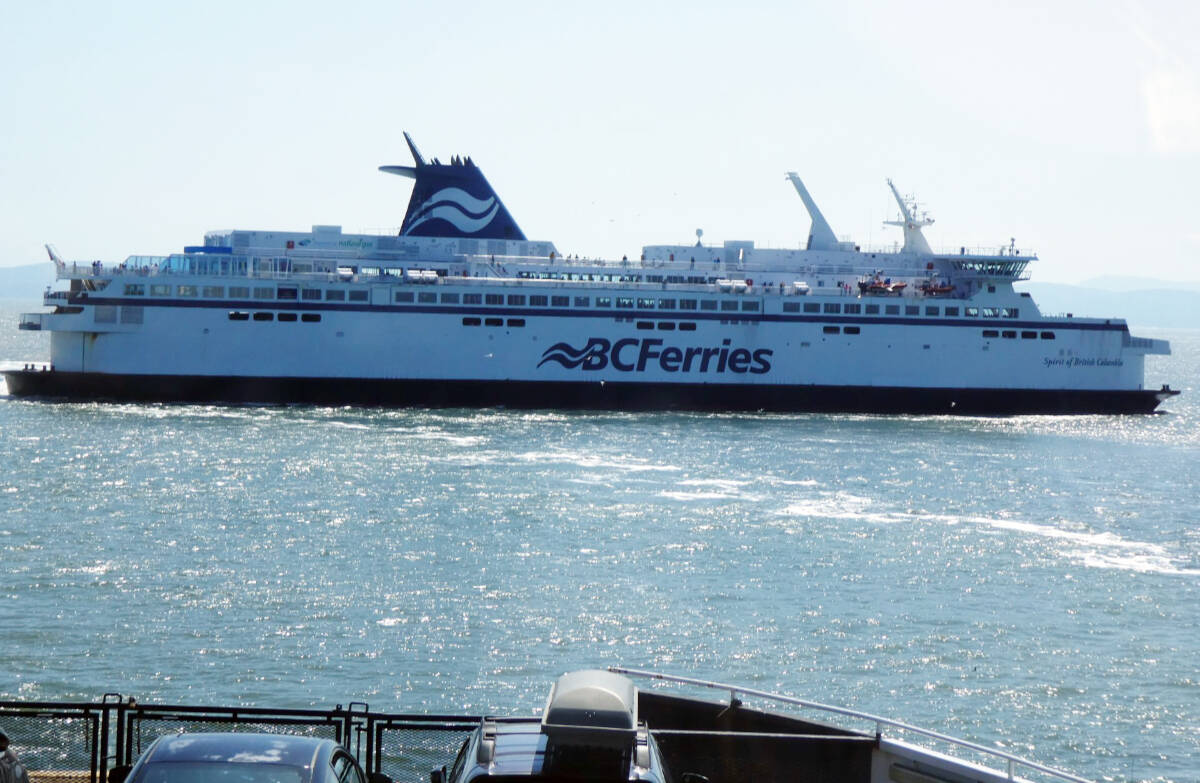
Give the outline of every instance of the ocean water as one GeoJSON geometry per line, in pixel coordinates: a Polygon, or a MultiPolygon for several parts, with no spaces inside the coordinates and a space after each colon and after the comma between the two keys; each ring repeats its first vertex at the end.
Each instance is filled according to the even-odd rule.
{"type": "MultiPolygon", "coordinates": [[[[1012,751],[1099,780],[1200,781],[1200,332],[1134,332],[1172,339],[1174,356],[1149,358],[1147,383],[1184,389],[1159,416],[993,418],[589,413],[36,403],[0,395],[0,699],[92,699],[112,690],[148,702],[306,706],[365,701],[378,710],[535,713],[555,675],[574,668],[617,664],[725,681],[868,711],[1012,751]]],[[[46,358],[46,335],[15,331],[19,303],[0,303],[0,363],[46,358]]]]}

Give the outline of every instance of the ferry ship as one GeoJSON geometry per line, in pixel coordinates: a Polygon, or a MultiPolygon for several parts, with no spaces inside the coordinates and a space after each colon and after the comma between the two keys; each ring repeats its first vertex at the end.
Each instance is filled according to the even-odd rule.
{"type": "Polygon", "coordinates": [[[426,160],[406,133],[414,165],[379,168],[415,180],[403,224],[396,235],[349,234],[329,224],[304,232],[241,230],[208,232],[203,243],[168,256],[131,256],[119,264],[65,262],[48,246],[61,287],[44,295],[49,312],[22,314],[19,328],[52,332],[50,363],[5,372],[10,395],[48,398],[217,402],[585,408],[949,413],[978,414],[1151,412],[1176,390],[1144,388],[1144,356],[1169,354],[1168,341],[1133,337],[1125,321],[1042,314],[1028,293],[1013,290],[1037,256],[1008,245],[991,252],[934,252],[921,231],[932,221],[888,182],[899,208],[903,245],[878,253],[838,239],[798,175],[787,173],[812,222],[803,249],[760,248],[748,241],[691,244],[646,246],[638,259],[597,260],[563,257],[551,241],[529,241],[472,159],[426,160]]]}

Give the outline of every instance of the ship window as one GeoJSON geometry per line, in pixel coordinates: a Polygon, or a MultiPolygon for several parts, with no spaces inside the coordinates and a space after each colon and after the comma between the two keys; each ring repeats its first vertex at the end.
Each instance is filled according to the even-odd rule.
{"type": "Polygon", "coordinates": [[[741,309],[744,311],[759,311],[760,307],[760,302],[756,301],[749,301],[743,300],[741,309]]]}
{"type": "Polygon", "coordinates": [[[595,307],[600,308],[607,308],[612,306],[612,301],[610,297],[596,297],[595,302],[595,307]]]}
{"type": "Polygon", "coordinates": [[[499,294],[485,294],[485,303],[488,305],[503,305],[503,296],[499,294]]]}
{"type": "Polygon", "coordinates": [[[840,327],[836,326],[823,326],[823,334],[840,334],[840,327]]]}
{"type": "Polygon", "coordinates": [[[151,296],[170,296],[170,286],[161,284],[151,284],[151,296]]]}
{"type": "Polygon", "coordinates": [[[511,306],[524,306],[526,303],[526,297],[523,295],[507,295],[507,304],[511,306]]]}
{"type": "Polygon", "coordinates": [[[1019,310],[1016,308],[1002,308],[1002,317],[1009,318],[1015,318],[1019,317],[1019,310]]]}
{"type": "Polygon", "coordinates": [[[999,332],[996,330],[983,330],[982,335],[985,338],[995,338],[999,337],[999,332]]]}
{"type": "Polygon", "coordinates": [[[499,318],[485,318],[485,325],[491,327],[497,327],[503,325],[503,319],[499,318]]]}
{"type": "Polygon", "coordinates": [[[681,322],[677,325],[680,331],[696,331],[696,324],[693,322],[681,322]]]}
{"type": "Polygon", "coordinates": [[[880,312],[879,305],[875,304],[869,304],[865,306],[865,310],[866,314],[877,314],[880,312]]]}
{"type": "Polygon", "coordinates": [[[142,324],[144,317],[144,308],[141,306],[124,306],[120,308],[120,322],[124,324],[142,324]]]}
{"type": "Polygon", "coordinates": [[[364,289],[351,289],[348,293],[348,297],[349,301],[353,301],[366,302],[368,299],[368,291],[364,289]]]}
{"type": "Polygon", "coordinates": [[[716,300],[700,300],[700,310],[717,310],[717,304],[716,300]]]}
{"type": "Polygon", "coordinates": [[[796,302],[783,302],[783,311],[795,313],[800,311],[800,303],[796,302]]]}
{"type": "Polygon", "coordinates": [[[273,321],[273,313],[269,312],[255,312],[253,315],[253,320],[258,321],[273,321]]]}
{"type": "Polygon", "coordinates": [[[1016,339],[1017,335],[1016,330],[1004,330],[1002,333],[1002,337],[1006,339],[1016,339]]]}
{"type": "Polygon", "coordinates": [[[977,317],[979,314],[979,309],[976,307],[965,307],[965,315],[968,317],[977,317]]]}
{"type": "Polygon", "coordinates": [[[658,308],[666,310],[672,310],[676,309],[676,299],[658,299],[658,308]]]}
{"type": "Polygon", "coordinates": [[[507,325],[510,327],[524,327],[526,322],[524,318],[512,318],[507,320],[507,325]]]}
{"type": "Polygon", "coordinates": [[[737,300],[722,300],[720,304],[721,311],[736,311],[738,308],[738,304],[737,300]]]}
{"type": "Polygon", "coordinates": [[[440,295],[440,303],[458,304],[460,300],[460,295],[457,293],[444,293],[440,295]]]}
{"type": "Polygon", "coordinates": [[[193,297],[197,296],[197,289],[195,286],[187,285],[181,285],[177,287],[177,295],[181,297],[193,297]]]}
{"type": "Polygon", "coordinates": [[[826,303],[823,307],[823,312],[827,314],[835,314],[840,313],[841,309],[841,305],[836,303],[826,303]]]}
{"type": "Polygon", "coordinates": [[[231,286],[229,289],[229,298],[240,298],[244,299],[249,297],[249,288],[245,286],[231,286]]]}
{"type": "Polygon", "coordinates": [[[529,302],[530,306],[544,307],[548,305],[548,297],[543,295],[535,295],[529,297],[529,302]]]}
{"type": "Polygon", "coordinates": [[[636,328],[640,330],[650,330],[654,329],[654,323],[649,321],[636,321],[636,328]]]}
{"type": "Polygon", "coordinates": [[[414,293],[410,291],[396,291],[394,294],[394,302],[414,302],[414,293]]]}
{"type": "Polygon", "coordinates": [[[433,292],[420,292],[418,295],[418,302],[425,304],[432,304],[437,302],[437,294],[433,292]]]}
{"type": "Polygon", "coordinates": [[[259,299],[275,299],[275,289],[267,287],[256,287],[254,290],[254,298],[259,299]]]}
{"type": "Polygon", "coordinates": [[[984,307],[982,311],[984,317],[993,318],[999,317],[1000,312],[998,308],[988,307],[984,307]]]}
{"type": "Polygon", "coordinates": [[[939,307],[935,306],[927,306],[925,309],[925,316],[939,316],[939,307]]]}
{"type": "Polygon", "coordinates": [[[321,321],[321,315],[317,313],[305,313],[301,315],[301,321],[305,323],[315,323],[321,321]]]}
{"type": "Polygon", "coordinates": [[[1042,331],[1041,334],[1041,339],[1046,340],[1055,340],[1055,333],[1051,331],[1042,331]]]}
{"type": "Polygon", "coordinates": [[[141,284],[126,284],[124,287],[124,295],[129,296],[141,296],[145,294],[145,287],[141,284]]]}
{"type": "Polygon", "coordinates": [[[307,289],[302,289],[301,294],[302,299],[307,300],[320,300],[322,297],[322,293],[321,289],[311,288],[305,288],[307,289]]]}
{"type": "Polygon", "coordinates": [[[277,298],[281,300],[297,300],[297,289],[289,287],[280,287],[277,294],[277,298]]]}
{"type": "Polygon", "coordinates": [[[861,305],[857,304],[846,304],[843,308],[843,312],[847,314],[859,314],[861,311],[861,305]]]}
{"type": "Polygon", "coordinates": [[[231,321],[249,321],[249,313],[236,311],[232,311],[228,313],[228,319],[231,321]]]}
{"type": "Polygon", "coordinates": [[[949,307],[949,306],[945,308],[944,314],[949,317],[953,316],[955,317],[959,315],[959,311],[958,307],[949,307]]]}
{"type": "MultiPolygon", "coordinates": [[[[583,307],[585,308],[590,306],[590,297],[584,296],[576,296],[574,299],[574,307],[583,307]]],[[[597,301],[597,306],[600,306],[599,301],[597,301]]]]}
{"type": "Polygon", "coordinates": [[[616,301],[616,306],[619,308],[633,308],[633,297],[618,297],[616,301]]]}
{"type": "Polygon", "coordinates": [[[813,302],[806,302],[803,306],[803,310],[807,313],[820,313],[820,304],[813,302]]]}
{"type": "Polygon", "coordinates": [[[638,309],[653,309],[655,306],[655,300],[648,298],[637,298],[637,305],[638,309]]]}
{"type": "Polygon", "coordinates": [[[698,304],[696,299],[681,299],[679,302],[679,309],[684,310],[696,310],[698,304]]]}
{"type": "Polygon", "coordinates": [[[462,320],[462,324],[465,326],[481,326],[481,319],[477,317],[464,317],[462,320]]]}
{"type": "Polygon", "coordinates": [[[329,289],[325,291],[325,301],[345,301],[345,291],[341,289],[329,289]]]}
{"type": "Polygon", "coordinates": [[[885,305],[885,313],[888,315],[898,315],[900,311],[899,305],[885,305]]]}
{"type": "Polygon", "coordinates": [[[856,335],[860,333],[860,327],[856,326],[846,326],[843,330],[844,334],[856,335]]]}
{"type": "Polygon", "coordinates": [[[278,313],[277,320],[281,322],[295,322],[297,319],[297,314],[293,313],[278,313]]]}
{"type": "Polygon", "coordinates": [[[463,295],[463,304],[482,304],[482,294],[473,294],[469,293],[463,295]]]}
{"type": "Polygon", "coordinates": [[[567,296],[552,296],[550,299],[551,306],[556,307],[568,307],[571,299],[567,296]]]}
{"type": "Polygon", "coordinates": [[[657,327],[659,330],[670,331],[675,330],[676,326],[674,322],[665,321],[657,323],[657,327]]]}
{"type": "Polygon", "coordinates": [[[202,288],[202,296],[209,298],[224,298],[225,290],[223,286],[206,286],[202,288]]]}
{"type": "Polygon", "coordinates": [[[1038,335],[1036,331],[1021,331],[1021,339],[1037,339],[1038,335]]]}
{"type": "Polygon", "coordinates": [[[909,305],[905,305],[905,316],[914,316],[920,314],[920,310],[919,306],[909,305]]]}

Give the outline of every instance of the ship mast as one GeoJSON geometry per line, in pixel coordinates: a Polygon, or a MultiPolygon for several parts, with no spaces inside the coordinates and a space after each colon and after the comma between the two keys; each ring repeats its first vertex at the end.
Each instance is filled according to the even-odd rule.
{"type": "Polygon", "coordinates": [[[886,181],[899,206],[903,220],[889,221],[884,221],[884,224],[902,227],[904,231],[904,239],[903,252],[908,252],[932,255],[933,251],[924,236],[921,229],[925,226],[930,225],[935,221],[926,213],[922,213],[919,219],[916,215],[917,205],[915,201],[908,203],[900,195],[890,178],[886,181]]]}
{"type": "Polygon", "coordinates": [[[803,202],[809,214],[812,222],[807,248],[811,250],[839,250],[839,244],[835,234],[803,184],[796,172],[787,172],[787,177],[792,183],[803,202]]]}

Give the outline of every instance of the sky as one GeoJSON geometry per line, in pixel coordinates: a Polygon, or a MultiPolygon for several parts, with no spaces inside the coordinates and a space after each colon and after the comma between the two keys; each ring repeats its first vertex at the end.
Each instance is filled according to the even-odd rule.
{"type": "Polygon", "coordinates": [[[881,225],[897,213],[885,180],[916,196],[936,222],[925,231],[934,248],[1015,246],[1040,257],[1030,269],[1035,281],[1076,282],[1109,274],[1200,281],[1200,44],[1200,3],[1183,0],[1010,1],[666,2],[289,2],[45,2],[0,4],[0,267],[38,263],[51,242],[65,259],[119,261],[128,255],[173,253],[217,228],[308,230],[313,224],[339,224],[348,232],[395,232],[403,217],[412,181],[377,172],[378,165],[411,163],[401,132],[407,129],[425,157],[472,156],[530,239],[552,240],[563,253],[616,258],[650,244],[732,240],[754,240],[759,246],[798,247],[806,240],[810,221],[784,173],[797,170],[837,235],[869,247],[891,246],[900,230],[881,225]]]}

